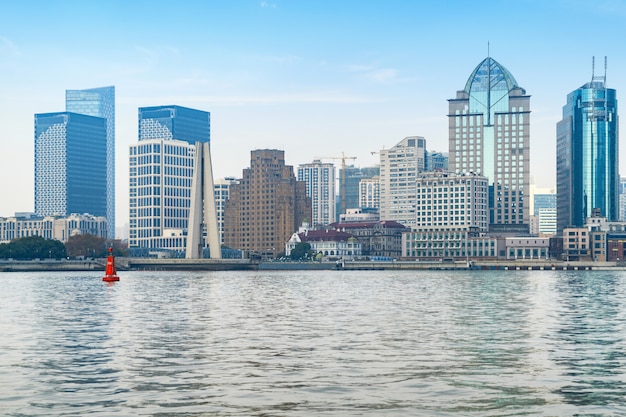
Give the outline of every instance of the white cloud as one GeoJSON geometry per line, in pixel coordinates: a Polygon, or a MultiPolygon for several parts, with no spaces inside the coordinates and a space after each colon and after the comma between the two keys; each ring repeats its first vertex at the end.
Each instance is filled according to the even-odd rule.
{"type": "Polygon", "coordinates": [[[261,1],[260,5],[261,5],[262,8],[276,8],[278,7],[276,3],[269,3],[266,1],[261,1]]]}

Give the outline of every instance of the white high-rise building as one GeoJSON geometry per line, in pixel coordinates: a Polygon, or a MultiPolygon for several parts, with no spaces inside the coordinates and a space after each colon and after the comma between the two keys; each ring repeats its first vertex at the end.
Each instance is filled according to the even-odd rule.
{"type": "Polygon", "coordinates": [[[417,175],[424,170],[426,141],[423,137],[417,136],[406,137],[390,149],[384,149],[379,152],[380,158],[380,214],[381,220],[393,220],[409,227],[415,226],[416,216],[416,194],[415,183],[417,175]]]}
{"type": "Polygon", "coordinates": [[[191,200],[191,190],[195,152],[195,146],[185,141],[167,139],[147,139],[130,146],[129,199],[130,208],[129,217],[129,244],[130,248],[161,249],[179,251],[185,250],[186,241],[184,236],[188,223],[191,200]]]}
{"type": "Polygon", "coordinates": [[[380,179],[379,175],[374,177],[361,179],[359,183],[359,208],[371,208],[380,209],[380,179]]]}
{"type": "Polygon", "coordinates": [[[312,214],[311,225],[315,228],[324,227],[335,221],[335,200],[336,196],[335,187],[335,166],[331,163],[323,163],[319,160],[315,160],[311,163],[303,164],[298,167],[297,172],[297,180],[305,182],[307,196],[311,197],[312,203],[312,214]]]}

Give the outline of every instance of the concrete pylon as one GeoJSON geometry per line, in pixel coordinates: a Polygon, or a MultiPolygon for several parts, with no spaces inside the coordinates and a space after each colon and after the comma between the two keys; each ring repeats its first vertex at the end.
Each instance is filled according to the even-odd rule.
{"type": "Polygon", "coordinates": [[[210,248],[210,259],[221,259],[221,246],[219,237],[216,206],[215,200],[211,156],[209,143],[196,142],[195,147],[194,173],[192,182],[191,193],[191,202],[186,251],[186,258],[191,259],[195,259],[202,258],[202,243],[203,223],[206,227],[207,237],[207,242],[210,248]]]}

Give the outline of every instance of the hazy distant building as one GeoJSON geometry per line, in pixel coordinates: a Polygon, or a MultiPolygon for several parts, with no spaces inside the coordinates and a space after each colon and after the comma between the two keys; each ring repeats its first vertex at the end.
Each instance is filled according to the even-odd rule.
{"type": "Polygon", "coordinates": [[[115,86],[108,86],[106,87],[78,90],[66,90],[66,111],[70,112],[99,117],[106,119],[106,201],[107,207],[106,216],[108,223],[108,237],[111,239],[115,238],[115,86]]]}
{"type": "Polygon", "coordinates": [[[339,181],[340,185],[337,199],[336,208],[337,218],[342,213],[341,206],[344,198],[341,183],[344,179],[343,176],[345,175],[345,209],[359,208],[360,201],[359,203],[360,180],[365,179],[372,178],[379,175],[379,167],[362,167],[346,166],[345,171],[340,169],[339,176],[339,181]]]}
{"type": "Polygon", "coordinates": [[[194,171],[195,142],[209,143],[210,133],[210,113],[204,111],[175,106],[141,107],[138,112],[139,136],[138,142],[130,146],[129,175],[129,247],[151,250],[160,250],[181,253],[186,249],[186,238],[190,213],[192,180],[194,171]]]}
{"type": "Polygon", "coordinates": [[[305,183],[307,196],[311,197],[312,205],[312,217],[310,224],[315,228],[323,227],[335,221],[336,215],[335,167],[332,163],[323,163],[319,160],[314,160],[312,163],[300,164],[297,170],[297,180],[305,183]]]}
{"type": "Polygon", "coordinates": [[[425,162],[426,140],[419,136],[410,136],[403,139],[390,149],[384,149],[379,152],[380,158],[380,215],[382,220],[391,220],[396,221],[408,227],[414,226],[416,221],[416,191],[415,187],[417,175],[425,170],[425,162]]]}
{"type": "Polygon", "coordinates": [[[64,216],[74,213],[107,216],[107,142],[106,119],[92,116],[68,112],[35,114],[34,163],[34,190],[35,214],[43,216],[57,215],[64,216]]]}
{"type": "Polygon", "coordinates": [[[456,98],[449,100],[449,170],[453,172],[473,172],[486,176],[489,181],[489,223],[497,225],[526,225],[527,230],[529,221],[529,203],[526,199],[529,193],[530,175],[530,98],[508,70],[489,56],[477,66],[470,76],[463,90],[457,92],[456,98]]]}
{"type": "Polygon", "coordinates": [[[425,150],[425,164],[424,171],[441,171],[445,172],[449,171],[449,161],[448,153],[441,152],[435,151],[431,151],[425,150]]]}
{"type": "Polygon", "coordinates": [[[248,251],[251,256],[274,257],[284,250],[285,244],[300,226],[311,219],[311,199],[306,194],[306,183],[296,180],[293,167],[285,164],[284,151],[280,150],[267,149],[251,151],[251,160],[250,167],[245,169],[239,183],[230,185],[230,196],[225,205],[224,230],[224,244],[230,248],[248,251]]]}
{"type": "Polygon", "coordinates": [[[563,107],[563,118],[557,125],[557,148],[556,152],[557,186],[557,225],[559,232],[566,227],[580,227],[596,208],[612,222],[619,219],[619,202],[618,115],[616,91],[606,87],[606,76],[598,77],[594,75],[591,81],[567,95],[567,102],[563,107]]]}

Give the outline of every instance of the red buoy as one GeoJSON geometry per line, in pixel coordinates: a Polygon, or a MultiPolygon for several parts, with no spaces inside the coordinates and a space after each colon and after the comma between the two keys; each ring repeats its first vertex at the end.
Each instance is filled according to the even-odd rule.
{"type": "Polygon", "coordinates": [[[112,246],[109,250],[109,255],[107,258],[107,263],[106,265],[105,276],[101,279],[106,282],[112,282],[119,281],[119,277],[116,272],[115,261],[113,254],[112,253],[113,249],[112,246]]]}

